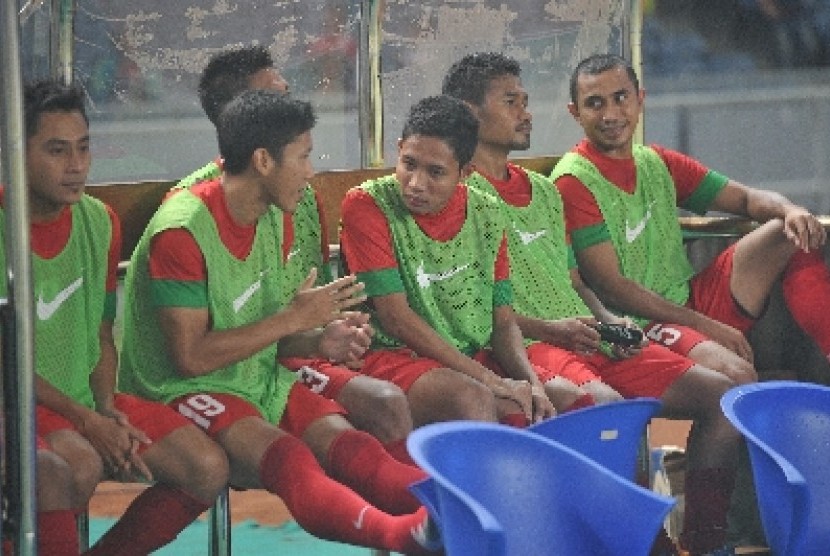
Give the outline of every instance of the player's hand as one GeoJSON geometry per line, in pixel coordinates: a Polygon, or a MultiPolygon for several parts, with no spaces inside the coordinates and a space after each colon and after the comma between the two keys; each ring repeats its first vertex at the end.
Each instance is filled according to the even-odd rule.
{"type": "Polygon", "coordinates": [[[552,345],[583,355],[590,355],[598,349],[600,344],[600,336],[594,327],[597,323],[596,319],[588,317],[578,317],[576,318],[568,318],[545,322],[542,337],[538,339],[552,345]]]}
{"type": "Polygon", "coordinates": [[[320,356],[334,362],[341,363],[352,368],[360,365],[360,358],[370,345],[373,330],[369,322],[369,315],[364,313],[351,311],[342,313],[340,318],[329,323],[323,330],[321,334],[318,349],[320,356]]]}
{"type": "Polygon", "coordinates": [[[751,347],[745,335],[740,331],[731,326],[709,318],[705,318],[701,326],[696,327],[699,331],[714,341],[730,350],[749,363],[754,363],[754,355],[751,347]]]}
{"type": "Polygon", "coordinates": [[[556,416],[556,411],[552,403],[545,392],[543,386],[539,385],[534,385],[531,390],[533,406],[533,411],[532,422],[534,423],[556,416]]]}
{"type": "Polygon", "coordinates": [[[313,287],[317,273],[316,268],[311,270],[286,309],[295,319],[300,330],[309,330],[325,326],[329,323],[342,317],[343,312],[365,301],[364,286],[354,275],[345,276],[323,286],[313,287]]]}
{"type": "Polygon", "coordinates": [[[807,210],[801,207],[793,207],[786,212],[784,219],[784,233],[798,248],[806,252],[817,250],[823,246],[827,238],[827,233],[819,220],[807,210]]]}
{"type": "Polygon", "coordinates": [[[94,447],[101,457],[107,471],[112,477],[127,476],[134,477],[138,475],[152,481],[152,474],[138,454],[140,443],[149,444],[150,440],[144,433],[130,424],[124,415],[119,412],[112,410],[116,414],[112,416],[93,412],[85,419],[80,431],[94,447]]]}
{"type": "Polygon", "coordinates": [[[533,418],[533,400],[531,384],[527,381],[507,378],[501,378],[489,387],[496,398],[513,401],[530,422],[533,418]]]}

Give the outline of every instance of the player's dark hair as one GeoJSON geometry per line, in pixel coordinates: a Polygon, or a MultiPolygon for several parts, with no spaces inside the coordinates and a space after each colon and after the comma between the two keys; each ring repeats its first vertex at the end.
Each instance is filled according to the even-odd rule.
{"type": "Polygon", "coordinates": [[[274,64],[270,52],[262,46],[250,46],[220,52],[211,58],[201,75],[198,87],[198,92],[201,105],[208,118],[215,126],[223,107],[241,92],[249,88],[248,80],[251,76],[264,69],[272,68],[274,64]]]}
{"type": "Polygon", "coordinates": [[[316,122],[316,117],[310,103],[290,98],[280,92],[268,90],[248,90],[241,93],[226,105],[219,117],[217,125],[217,134],[220,154],[224,160],[224,170],[230,174],[239,174],[247,168],[256,149],[265,148],[275,160],[281,161],[284,147],[297,139],[297,137],[313,128],[316,122]]]}
{"type": "Polygon", "coordinates": [[[87,125],[89,124],[85,104],[85,96],[83,90],[76,84],[67,85],[60,81],[51,79],[45,79],[31,82],[24,85],[23,91],[24,101],[24,117],[26,138],[34,136],[38,131],[41,114],[57,112],[79,112],[83,117],[87,125]]]}
{"type": "Polygon", "coordinates": [[[481,106],[493,80],[506,75],[520,77],[521,71],[521,65],[514,59],[499,52],[480,52],[467,55],[453,64],[444,77],[442,87],[442,93],[466,101],[475,106],[481,106]]]}
{"type": "Polygon", "coordinates": [[[404,140],[413,135],[418,135],[437,138],[446,142],[452,150],[460,167],[469,163],[473,156],[477,144],[479,123],[477,119],[466,104],[460,100],[447,95],[439,95],[424,98],[412,106],[405,122],[401,137],[404,140]]]}
{"type": "Polygon", "coordinates": [[[631,64],[626,60],[620,56],[612,54],[596,54],[588,57],[579,62],[573,72],[570,78],[570,94],[571,102],[576,103],[578,94],[577,82],[580,75],[596,75],[617,68],[623,68],[634,86],[636,92],[639,92],[639,81],[636,73],[631,64]]]}

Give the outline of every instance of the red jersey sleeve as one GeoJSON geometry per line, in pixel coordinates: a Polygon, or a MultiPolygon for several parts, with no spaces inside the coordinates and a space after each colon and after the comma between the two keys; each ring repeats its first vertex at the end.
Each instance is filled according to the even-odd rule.
{"type": "Polygon", "coordinates": [[[494,280],[497,282],[509,279],[510,269],[507,240],[506,233],[502,239],[494,266],[494,280]]]}
{"type": "Polygon", "coordinates": [[[398,268],[391,239],[391,234],[385,216],[368,193],[360,189],[352,189],[345,195],[341,208],[342,226],[340,238],[344,256],[350,273],[365,273],[398,268]]]}
{"type": "Polygon", "coordinates": [[[651,145],[662,159],[666,165],[673,180],[675,185],[678,206],[683,206],[688,199],[695,193],[698,187],[703,181],[709,171],[708,168],[698,161],[682,153],[656,145],[651,145]]]}
{"type": "Polygon", "coordinates": [[[173,228],[161,232],[152,237],[148,265],[151,279],[156,280],[187,281],[205,281],[207,277],[206,266],[202,252],[190,232],[182,228],[173,228]]]}

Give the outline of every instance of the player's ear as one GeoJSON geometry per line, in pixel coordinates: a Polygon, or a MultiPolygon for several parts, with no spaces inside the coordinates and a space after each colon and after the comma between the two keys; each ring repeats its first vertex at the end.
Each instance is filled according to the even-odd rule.
{"type": "Polygon", "coordinates": [[[577,105],[573,102],[569,102],[567,106],[568,112],[576,119],[580,118],[579,117],[579,110],[577,105]]]}
{"type": "Polygon", "coordinates": [[[261,174],[267,174],[272,169],[275,162],[274,158],[270,154],[263,146],[254,150],[251,157],[251,164],[256,171],[261,174]]]}

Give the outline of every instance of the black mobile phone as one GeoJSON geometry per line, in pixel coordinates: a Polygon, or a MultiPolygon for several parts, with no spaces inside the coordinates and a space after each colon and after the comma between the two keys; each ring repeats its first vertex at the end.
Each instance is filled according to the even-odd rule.
{"type": "Polygon", "coordinates": [[[600,323],[595,327],[600,334],[601,339],[614,344],[622,346],[638,346],[642,343],[643,335],[642,331],[635,328],[631,328],[621,324],[600,323]]]}

